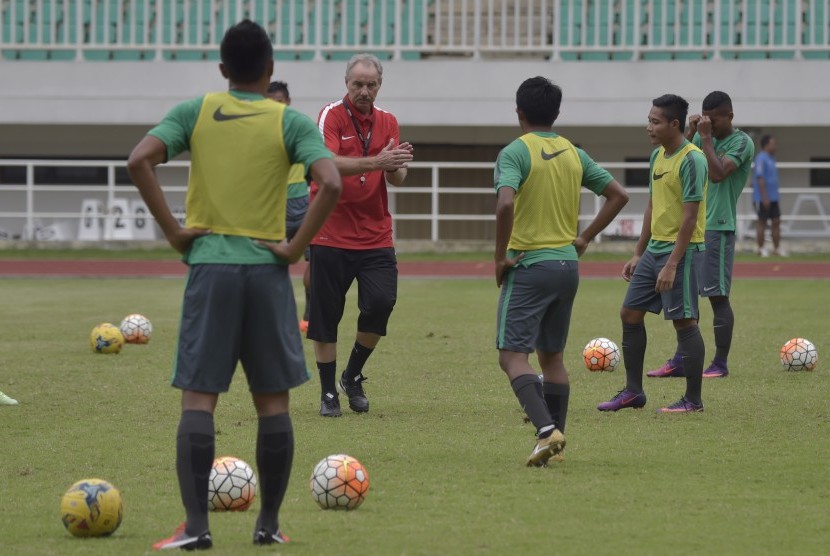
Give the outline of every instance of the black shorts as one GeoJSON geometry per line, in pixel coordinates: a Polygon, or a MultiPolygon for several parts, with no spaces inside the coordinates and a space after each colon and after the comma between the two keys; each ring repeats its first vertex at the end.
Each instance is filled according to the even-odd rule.
{"type": "Polygon", "coordinates": [[[385,336],[389,318],[396,302],[398,272],[394,248],[380,248],[364,250],[354,250],[312,245],[310,264],[310,296],[308,338],[319,342],[332,343],[337,342],[337,329],[344,312],[346,295],[354,281],[358,281],[358,305],[359,313],[357,331],[385,336]]]}
{"type": "Polygon", "coordinates": [[[176,361],[172,384],[179,389],[220,394],[228,390],[238,363],[242,364],[251,392],[258,393],[284,392],[309,380],[300,333],[299,333],[294,295],[286,266],[273,264],[246,265],[232,264],[198,264],[190,266],[184,295],[176,361]]]}
{"type": "Polygon", "coordinates": [[[758,215],[758,219],[764,221],[772,219],[780,218],[780,207],[778,201],[771,201],[769,204],[769,208],[766,210],[761,202],[755,203],[755,208],[758,215]]]}

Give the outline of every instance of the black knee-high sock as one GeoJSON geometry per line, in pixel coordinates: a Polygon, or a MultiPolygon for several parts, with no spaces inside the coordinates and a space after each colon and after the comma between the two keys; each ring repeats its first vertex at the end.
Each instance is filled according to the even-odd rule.
{"type": "Polygon", "coordinates": [[[182,500],[186,513],[186,532],[191,535],[200,535],[208,531],[208,481],[215,454],[215,435],[213,414],[203,411],[186,410],[182,412],[177,435],[177,451],[176,466],[182,500]]]}
{"type": "Polygon", "coordinates": [[[323,395],[329,393],[336,394],[336,361],[331,361],[333,362],[325,363],[317,362],[317,365],[319,373],[321,386],[321,391],[323,395]]]}
{"type": "Polygon", "coordinates": [[[686,391],[685,398],[689,401],[697,404],[701,404],[702,375],[705,356],[705,345],[698,326],[694,325],[677,332],[678,345],[683,356],[686,381],[686,391]]]}
{"type": "Polygon", "coordinates": [[[548,408],[550,414],[557,429],[564,433],[567,415],[570,389],[570,384],[552,383],[544,382],[542,387],[544,399],[548,408]]]}
{"type": "Polygon", "coordinates": [[[308,321],[309,319],[310,296],[310,292],[308,288],[304,288],[305,294],[305,303],[303,316],[303,320],[308,321]]]}
{"type": "Polygon", "coordinates": [[[522,408],[537,430],[537,434],[541,428],[553,426],[553,420],[543,397],[542,386],[537,374],[523,374],[511,381],[511,386],[522,408]]]}
{"type": "Polygon", "coordinates": [[[256,531],[264,529],[269,533],[274,534],[279,530],[278,513],[286,491],[292,466],[294,450],[294,439],[292,423],[289,415],[286,413],[272,416],[259,418],[256,454],[256,458],[259,475],[260,492],[262,496],[261,509],[257,520],[256,531]]]}
{"type": "Polygon", "coordinates": [[[355,342],[346,368],[344,372],[344,380],[352,380],[356,377],[361,374],[367,360],[375,348],[369,348],[355,342]]]}
{"type": "Polygon", "coordinates": [[[715,362],[721,364],[725,369],[727,365],[727,359],[731,346],[734,324],[734,314],[728,297],[723,297],[716,300],[712,298],[713,319],[715,344],[716,350],[714,358],[715,362]]]}
{"type": "Polygon", "coordinates": [[[622,340],[622,349],[624,362],[626,369],[626,390],[633,392],[639,393],[643,392],[642,380],[644,359],[647,342],[647,335],[644,323],[635,324],[623,323],[622,340]]]}

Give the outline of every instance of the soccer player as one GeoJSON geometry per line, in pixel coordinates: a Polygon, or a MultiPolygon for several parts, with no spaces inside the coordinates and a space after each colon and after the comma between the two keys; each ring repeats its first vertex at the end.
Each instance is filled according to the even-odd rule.
{"type": "Polygon", "coordinates": [[[600,411],[615,411],[625,408],[642,408],[647,402],[642,383],[646,340],[645,315],[647,311],[657,314],[663,311],[665,319],[673,322],[686,376],[686,391],[680,400],[658,410],[662,412],[702,412],[701,388],[705,346],[698,325],[698,271],[703,261],[707,175],[707,161],[702,151],[683,136],[689,103],[679,96],[667,94],[653,100],[646,129],[653,145],[658,146],[650,156],[649,198],[644,215],[642,230],[632,258],[623,267],[623,278],[630,283],[621,309],[623,358],[626,368],[626,385],[612,399],[597,406],[600,411]]]}
{"type": "Polygon", "coordinates": [[[256,457],[262,500],[252,539],[258,545],[286,542],[277,517],[291,471],[294,447],[293,428],[288,412],[289,390],[308,380],[288,265],[301,257],[306,246],[337,202],[341,187],[340,176],[312,120],[286,106],[264,98],[273,70],[272,42],[263,28],[246,19],[226,31],[221,43],[221,73],[228,81],[228,91],[207,94],[174,107],[136,146],[127,161],[130,176],[167,239],[189,265],[172,385],[182,390],[181,407],[176,446],[176,468],[186,519],[172,536],[154,544],[153,549],[204,549],[213,546],[208,524],[208,480],[215,454],[214,413],[220,393],[228,391],[238,361],[242,363],[258,418],[256,457]],[[285,241],[286,192],[290,166],[295,163],[307,165],[318,186],[318,193],[294,239],[285,241]],[[192,157],[187,193],[185,227],[181,227],[169,209],[154,169],[187,149],[192,157]]]}
{"type": "Polygon", "coordinates": [[[19,403],[18,401],[10,397],[1,391],[0,392],[0,405],[18,405],[19,403]]]}
{"type": "Polygon", "coordinates": [[[564,435],[570,390],[568,375],[563,359],[572,308],[578,285],[578,260],[592,239],[610,223],[629,200],[624,188],[583,151],[551,129],[559,113],[562,97],[561,89],[542,76],[524,80],[516,92],[516,113],[523,134],[500,152],[496,162],[494,181],[497,194],[496,220],[495,271],[496,284],[501,288],[497,321],[497,345],[500,367],[506,373],[517,399],[536,429],[537,443],[527,460],[527,466],[545,466],[552,457],[558,460],[565,445],[564,435]],[[580,196],[582,186],[607,199],[592,222],[578,235],[580,196]],[[543,376],[543,384],[529,362],[529,354],[535,351],[543,376]]]}
{"type": "Polygon", "coordinates": [[[775,155],[777,151],[777,141],[775,137],[770,135],[765,135],[760,140],[761,151],[756,157],[753,175],[753,200],[758,216],[756,227],[757,252],[762,257],[768,257],[769,253],[765,246],[765,232],[767,220],[771,222],[771,233],[775,256],[786,256],[786,252],[780,247],[780,220],[779,191],[779,179],[775,155]]]}
{"type": "MultiPolygon", "coordinates": [[[[335,164],[343,177],[343,194],[331,216],[313,240],[311,250],[311,295],[309,327],[307,337],[313,341],[321,385],[321,415],[325,417],[341,416],[338,389],[347,396],[351,410],[361,413],[369,411],[369,403],[362,384],[366,379],[362,369],[382,337],[387,334],[387,325],[397,297],[397,263],[393,245],[391,216],[388,208],[387,183],[400,187],[407,175],[407,163],[413,159],[411,143],[401,143],[398,122],[394,115],[377,107],[374,102],[382,85],[383,69],[378,57],[370,54],[356,54],[347,63],[345,78],[346,97],[323,107],[317,123],[326,145],[335,155],[335,164]],[[354,281],[358,283],[358,317],[356,338],[346,367],[336,384],[336,365],[338,327],[343,315],[347,293],[354,281]]],[[[317,193],[317,184],[312,182],[312,200],[317,193]]]]}
{"type": "MultiPolygon", "coordinates": [[[[687,134],[695,145],[701,148],[707,160],[710,183],[707,190],[706,205],[706,223],[704,260],[700,272],[700,296],[709,298],[713,312],[714,337],[716,350],[712,363],[703,372],[703,378],[726,377],[729,373],[727,361],[733,335],[734,315],[729,299],[734,259],[737,204],[740,195],[747,182],[754,155],[754,144],[749,135],[733,126],[733,110],[731,98],[725,92],[715,91],[703,98],[702,113],[690,116],[687,134]]],[[[679,348],[674,356],[659,368],[648,372],[649,377],[683,376],[682,357],[679,348]]]]}
{"type": "MultiPolygon", "coordinates": [[[[297,232],[308,209],[309,199],[309,189],[305,177],[306,173],[305,168],[302,164],[295,164],[290,168],[287,198],[286,231],[286,238],[290,240],[297,232]]],[[[282,81],[273,81],[268,85],[267,96],[275,101],[291,106],[291,99],[287,84],[282,81]]],[[[303,276],[303,284],[305,296],[305,301],[303,317],[299,324],[301,332],[306,333],[308,326],[310,268],[307,264],[303,276]]],[[[307,248],[304,255],[307,262],[309,259],[310,252],[307,248]]]]}

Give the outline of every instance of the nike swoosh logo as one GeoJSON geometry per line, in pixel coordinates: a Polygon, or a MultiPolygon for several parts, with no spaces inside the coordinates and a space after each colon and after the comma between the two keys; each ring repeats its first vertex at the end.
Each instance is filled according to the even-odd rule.
{"type": "Polygon", "coordinates": [[[219,106],[213,114],[213,119],[218,122],[227,121],[250,117],[259,115],[265,113],[263,112],[243,114],[226,114],[221,111],[222,107],[223,106],[219,106]]]}
{"type": "Polygon", "coordinates": [[[353,138],[356,136],[342,136],[341,134],[341,140],[348,140],[353,138]]]}
{"type": "Polygon", "coordinates": [[[668,171],[658,174],[655,171],[652,176],[653,180],[658,180],[662,178],[664,176],[670,172],[668,171]]]}
{"type": "Polygon", "coordinates": [[[672,308],[671,308],[666,311],[672,313],[673,312],[681,308],[681,306],[677,306],[672,308]]]}
{"type": "Polygon", "coordinates": [[[704,292],[706,292],[714,290],[718,288],[720,286],[714,286],[710,287],[706,287],[704,288],[704,292]]]}
{"type": "Polygon", "coordinates": [[[550,160],[565,152],[568,149],[564,149],[550,153],[546,153],[543,148],[541,151],[541,156],[543,160],[550,160]]]}

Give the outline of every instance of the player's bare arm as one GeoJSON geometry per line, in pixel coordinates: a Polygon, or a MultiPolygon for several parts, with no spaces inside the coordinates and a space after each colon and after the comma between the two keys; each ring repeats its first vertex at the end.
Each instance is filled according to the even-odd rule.
{"type": "Polygon", "coordinates": [[[610,224],[628,202],[629,197],[625,189],[617,181],[612,179],[607,185],[603,191],[602,195],[605,199],[605,201],[593,220],[574,241],[573,244],[577,251],[578,256],[582,256],[590,242],[598,234],[610,224]]]}
{"type": "Polygon", "coordinates": [[[710,118],[706,116],[700,116],[697,126],[697,129],[701,139],[701,149],[706,157],[708,168],[710,182],[721,182],[736,171],[737,167],[732,160],[727,157],[719,157],[715,151],[712,133],[712,126],[710,118]]]}
{"type": "Polygon", "coordinates": [[[652,203],[650,197],[643,215],[643,222],[640,235],[636,244],[634,254],[625,264],[622,272],[622,276],[625,281],[630,282],[639,261],[645,251],[651,236],[652,203]]]}
{"type": "Polygon", "coordinates": [[[757,184],[762,206],[768,210],[770,205],[770,203],[766,189],[765,179],[761,176],[757,176],[757,184]]]}
{"type": "Polygon", "coordinates": [[[155,171],[156,166],[167,161],[167,152],[165,144],[157,138],[152,136],[145,136],[133,150],[130,155],[127,164],[128,173],[143,199],[171,246],[180,253],[184,253],[195,238],[211,233],[210,230],[191,228],[182,228],[170,210],[163,193],[155,171]]]}
{"type": "Polygon", "coordinates": [[[504,279],[504,275],[510,268],[514,266],[524,257],[524,252],[515,257],[511,258],[507,256],[508,243],[512,233],[514,218],[514,203],[515,191],[510,187],[502,187],[498,189],[496,212],[496,241],[494,257],[496,285],[500,287],[504,279]]]}

